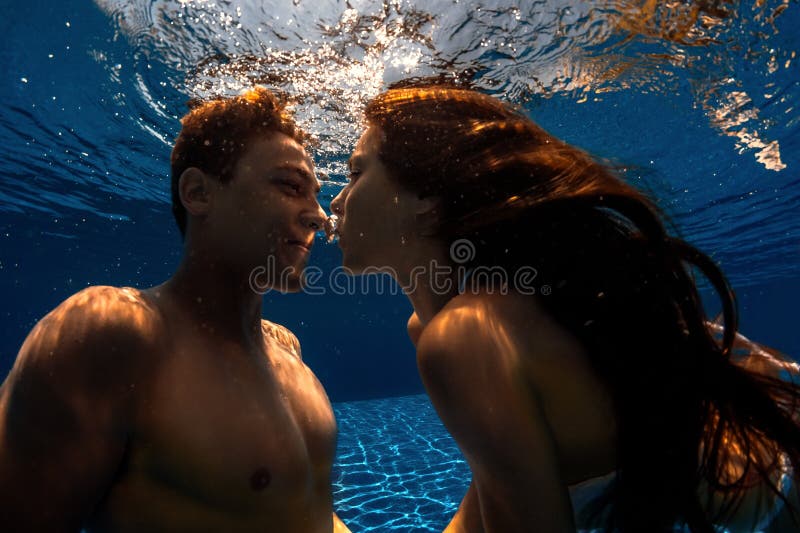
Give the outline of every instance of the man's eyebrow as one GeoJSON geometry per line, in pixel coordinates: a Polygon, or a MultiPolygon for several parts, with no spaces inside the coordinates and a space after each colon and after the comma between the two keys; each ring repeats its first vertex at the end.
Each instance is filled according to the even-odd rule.
{"type": "Polygon", "coordinates": [[[312,188],[317,195],[321,192],[321,187],[317,178],[306,170],[300,167],[293,165],[283,165],[276,168],[280,170],[286,170],[297,174],[300,178],[309,183],[312,184],[312,188]]]}

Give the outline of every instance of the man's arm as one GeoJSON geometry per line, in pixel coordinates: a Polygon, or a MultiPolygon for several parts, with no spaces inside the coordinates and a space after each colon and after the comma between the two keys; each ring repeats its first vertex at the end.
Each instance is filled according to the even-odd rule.
{"type": "MultiPolygon", "coordinates": [[[[457,521],[475,520],[478,505],[482,531],[509,533],[520,532],[563,533],[575,531],[567,486],[561,477],[554,440],[538,399],[523,379],[518,362],[521,357],[500,328],[490,323],[486,317],[467,306],[442,311],[425,329],[418,343],[418,363],[424,384],[440,417],[459,445],[473,472],[474,493],[468,492],[456,517],[457,521]]],[[[479,530],[476,526],[454,524],[446,531],[479,530]]]]}
{"type": "Polygon", "coordinates": [[[13,368],[0,389],[0,521],[6,531],[78,531],[108,490],[124,455],[132,407],[131,398],[138,383],[133,354],[145,357],[141,328],[147,322],[145,309],[131,302],[129,292],[107,287],[93,287],[73,296],[39,322],[23,344],[13,368]]]}

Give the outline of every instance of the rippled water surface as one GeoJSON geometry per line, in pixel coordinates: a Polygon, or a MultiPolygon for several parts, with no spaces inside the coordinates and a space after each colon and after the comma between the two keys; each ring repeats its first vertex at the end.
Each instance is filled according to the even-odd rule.
{"type": "MultiPolygon", "coordinates": [[[[4,2],[3,93],[0,134],[5,153],[0,164],[0,210],[17,213],[39,213],[54,221],[37,230],[64,238],[81,237],[81,219],[88,215],[136,225],[142,211],[163,209],[168,201],[168,153],[189,97],[236,93],[255,82],[292,94],[298,118],[317,138],[316,158],[329,183],[325,190],[328,200],[342,182],[342,161],[357,136],[361,103],[391,82],[410,76],[440,76],[463,81],[523,106],[532,117],[554,133],[626,168],[626,177],[657,194],[686,237],[714,254],[738,285],[797,273],[800,184],[798,177],[798,31],[800,8],[796,1],[763,0],[754,2],[556,1],[310,1],[102,0],[52,5],[42,0],[4,2]]],[[[164,231],[138,227],[142,240],[163,239],[164,231]]]]}

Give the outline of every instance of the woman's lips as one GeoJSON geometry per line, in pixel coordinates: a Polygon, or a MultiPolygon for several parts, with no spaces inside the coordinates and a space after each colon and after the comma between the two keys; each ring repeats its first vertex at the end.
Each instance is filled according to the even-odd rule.
{"type": "Polygon", "coordinates": [[[326,232],[330,233],[335,232],[340,222],[340,218],[337,214],[332,214],[326,219],[325,226],[326,232]]]}
{"type": "Polygon", "coordinates": [[[340,235],[340,230],[341,222],[339,216],[333,213],[326,221],[324,227],[327,237],[327,241],[330,243],[335,241],[340,235]]]}

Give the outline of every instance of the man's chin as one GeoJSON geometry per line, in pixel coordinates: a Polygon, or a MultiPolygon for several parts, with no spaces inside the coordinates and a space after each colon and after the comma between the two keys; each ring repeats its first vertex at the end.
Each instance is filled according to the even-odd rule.
{"type": "Polygon", "coordinates": [[[276,290],[282,293],[293,293],[300,292],[305,286],[307,280],[304,272],[305,264],[298,267],[292,267],[286,270],[284,270],[280,278],[276,280],[275,290],[276,290]]]}
{"type": "Polygon", "coordinates": [[[296,284],[285,284],[274,288],[274,290],[280,293],[285,294],[289,294],[301,292],[304,286],[300,283],[296,284]]]}
{"type": "Polygon", "coordinates": [[[284,278],[261,288],[258,292],[265,294],[269,292],[274,291],[286,294],[287,293],[296,293],[302,291],[305,286],[304,280],[297,278],[290,278],[288,279],[284,278]]]}
{"type": "Polygon", "coordinates": [[[262,267],[258,267],[252,270],[250,277],[250,285],[253,290],[262,295],[272,291],[277,291],[283,293],[292,293],[301,291],[305,286],[306,282],[306,278],[303,267],[297,267],[293,266],[283,268],[276,272],[262,267]]]}

